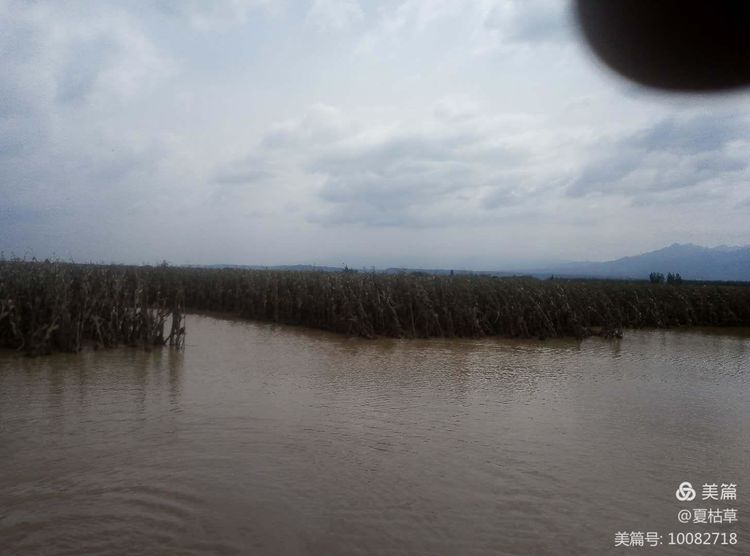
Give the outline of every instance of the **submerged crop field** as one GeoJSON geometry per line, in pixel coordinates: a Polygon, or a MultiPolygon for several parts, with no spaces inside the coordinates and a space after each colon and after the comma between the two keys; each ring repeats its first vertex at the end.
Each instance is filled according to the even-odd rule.
{"type": "Polygon", "coordinates": [[[750,287],[740,285],[694,284],[674,285],[619,281],[538,280],[533,278],[503,278],[481,275],[438,276],[422,274],[388,274],[372,272],[329,272],[102,265],[50,262],[0,261],[0,347],[13,348],[32,355],[60,351],[77,352],[85,343],[97,346],[181,344],[185,334],[183,311],[218,311],[249,319],[306,326],[362,337],[384,336],[406,338],[499,336],[527,338],[606,336],[619,336],[625,328],[696,326],[750,326],[750,287]]]}
{"type": "Polygon", "coordinates": [[[49,262],[0,261],[0,347],[13,348],[31,355],[45,354],[54,351],[77,352],[87,343],[100,347],[111,347],[119,344],[148,346],[169,344],[180,346],[184,338],[183,313],[183,294],[173,275],[158,267],[137,267],[90,265],[49,262]]]}

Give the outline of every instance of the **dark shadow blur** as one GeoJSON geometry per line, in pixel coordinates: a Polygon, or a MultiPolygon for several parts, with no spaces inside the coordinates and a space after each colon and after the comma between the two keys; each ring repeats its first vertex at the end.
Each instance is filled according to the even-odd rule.
{"type": "Polygon", "coordinates": [[[596,55],[608,66],[625,77],[642,85],[671,91],[706,92],[738,88],[750,84],[750,34],[747,27],[750,22],[750,2],[743,0],[721,0],[717,1],[695,0],[575,0],[575,14],[584,37],[596,55]]]}

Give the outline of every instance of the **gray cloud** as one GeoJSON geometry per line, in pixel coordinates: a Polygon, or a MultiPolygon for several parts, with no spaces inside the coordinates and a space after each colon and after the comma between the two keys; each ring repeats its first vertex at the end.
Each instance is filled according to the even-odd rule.
{"type": "Polygon", "coordinates": [[[128,117],[129,105],[169,73],[167,61],[138,27],[135,20],[123,14],[116,17],[94,5],[88,6],[72,3],[64,8],[59,3],[45,2],[32,3],[0,2],[0,66],[7,72],[0,88],[0,195],[14,217],[0,220],[0,235],[5,243],[12,237],[25,248],[44,245],[58,253],[90,242],[93,237],[73,232],[96,222],[103,238],[113,223],[139,206],[158,205],[160,194],[151,188],[165,178],[160,167],[167,154],[163,140],[145,136],[129,127],[117,125],[119,117],[128,117]]]}
{"type": "Polygon", "coordinates": [[[261,169],[248,169],[246,170],[228,171],[217,175],[214,179],[215,182],[221,184],[252,184],[269,178],[272,174],[265,170],[261,169]]]}
{"type": "Polygon", "coordinates": [[[595,153],[592,160],[585,164],[567,190],[567,194],[572,197],[580,197],[594,193],[634,196],[675,189],[689,188],[710,181],[718,181],[728,185],[747,178],[744,173],[748,166],[747,159],[735,150],[735,143],[746,142],[750,131],[746,118],[740,114],[701,115],[665,118],[652,125],[610,141],[591,146],[595,153]]]}
{"type": "Polygon", "coordinates": [[[313,0],[307,15],[309,21],[321,31],[334,31],[343,29],[355,23],[361,22],[364,18],[364,14],[362,9],[357,0],[313,0]]]}
{"type": "Polygon", "coordinates": [[[555,0],[513,0],[495,4],[489,12],[484,22],[485,28],[497,32],[501,41],[509,43],[524,43],[531,44],[558,43],[572,37],[570,30],[570,20],[566,10],[566,3],[555,0]]]}
{"type": "Polygon", "coordinates": [[[157,0],[153,2],[145,2],[142,8],[147,9],[153,6],[167,16],[174,17],[186,21],[193,27],[199,30],[214,31],[246,23],[253,13],[263,10],[272,11],[279,8],[284,2],[277,0],[157,0]]]}
{"type": "MultiPolygon", "coordinates": [[[[302,117],[272,125],[259,142],[259,148],[246,157],[214,172],[216,183],[244,183],[273,176],[275,183],[305,179],[313,195],[308,198],[308,220],[316,224],[330,226],[349,224],[361,227],[388,227],[419,228],[452,225],[473,225],[487,217],[475,212],[500,210],[528,199],[523,190],[534,177],[533,172],[518,169],[530,164],[530,153],[512,134],[508,121],[489,122],[481,119],[473,111],[464,111],[458,120],[451,114],[445,115],[446,102],[440,101],[432,113],[433,117],[417,129],[399,122],[382,123],[378,126],[369,126],[342,116],[341,111],[329,106],[317,105],[310,107],[302,117]],[[517,180],[513,193],[508,197],[506,184],[511,178],[517,180]]],[[[228,192],[222,186],[216,193],[222,199],[228,192]]]]}
{"type": "Polygon", "coordinates": [[[412,134],[407,132],[393,135],[369,145],[352,148],[341,148],[332,153],[323,155],[309,165],[310,170],[330,173],[353,172],[374,172],[388,175],[401,170],[408,172],[428,172],[438,166],[454,166],[460,163],[459,153],[477,142],[478,137],[465,134],[448,135],[440,137],[412,134]]]}
{"type": "Polygon", "coordinates": [[[506,207],[512,207],[521,204],[529,199],[529,193],[515,189],[511,186],[500,186],[483,198],[483,206],[488,209],[494,209],[506,207]]]}
{"type": "MultiPolygon", "coordinates": [[[[453,224],[460,221],[469,222],[477,218],[469,213],[480,206],[482,196],[496,189],[497,175],[508,172],[508,165],[515,167],[524,161],[517,150],[488,147],[487,142],[492,137],[475,132],[452,132],[445,128],[434,130],[432,134],[407,132],[390,134],[380,140],[356,147],[337,146],[311,160],[306,167],[311,171],[322,175],[326,178],[319,192],[319,198],[329,205],[329,209],[316,216],[316,221],[332,223],[356,223],[363,226],[443,226],[448,219],[453,224]]],[[[498,202],[484,203],[485,208],[497,208],[502,205],[498,202]]]]}
{"type": "Polygon", "coordinates": [[[98,37],[92,41],[79,42],[71,47],[65,55],[65,60],[61,65],[58,72],[56,92],[57,100],[61,102],[75,102],[83,100],[93,91],[98,80],[103,72],[111,65],[113,58],[116,54],[116,46],[111,41],[104,37],[98,37]]]}
{"type": "Polygon", "coordinates": [[[747,119],[741,114],[712,114],[699,114],[688,118],[668,117],[647,128],[636,133],[631,137],[623,141],[623,147],[631,147],[637,150],[652,152],[664,151],[690,155],[720,151],[726,147],[731,141],[747,137],[748,127],[747,119]]]}

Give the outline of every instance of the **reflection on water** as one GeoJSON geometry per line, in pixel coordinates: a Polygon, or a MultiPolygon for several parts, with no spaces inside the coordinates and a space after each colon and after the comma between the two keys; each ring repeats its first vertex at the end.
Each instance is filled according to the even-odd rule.
{"type": "MultiPolygon", "coordinates": [[[[0,554],[111,554],[128,553],[295,554],[410,553],[425,554],[604,554],[612,551],[616,531],[738,531],[740,544],[698,553],[748,554],[750,502],[750,337],[745,333],[629,331],[621,341],[534,341],[484,340],[366,341],[301,329],[190,316],[186,351],[124,349],[32,359],[0,354],[0,554]],[[685,482],[738,482],[738,525],[679,526],[674,489],[685,482]]],[[[694,554],[696,549],[659,547],[659,553],[694,554]]]]}

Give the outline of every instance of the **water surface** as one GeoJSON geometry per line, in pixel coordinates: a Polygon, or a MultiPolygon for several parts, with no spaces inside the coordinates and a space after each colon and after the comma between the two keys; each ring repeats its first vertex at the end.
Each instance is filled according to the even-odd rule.
{"type": "Polygon", "coordinates": [[[360,340],[296,328],[190,316],[186,351],[122,349],[28,359],[8,353],[0,354],[0,554],[392,554],[747,554],[750,547],[750,336],[737,331],[628,331],[622,340],[551,341],[469,340],[360,340]],[[674,547],[614,549],[614,534],[619,531],[660,531],[709,531],[738,532],[737,547],[674,547]],[[737,484],[737,502],[679,504],[674,492],[681,481],[737,484]],[[740,522],[729,525],[679,525],[676,512],[684,507],[734,507],[740,522]]]}

